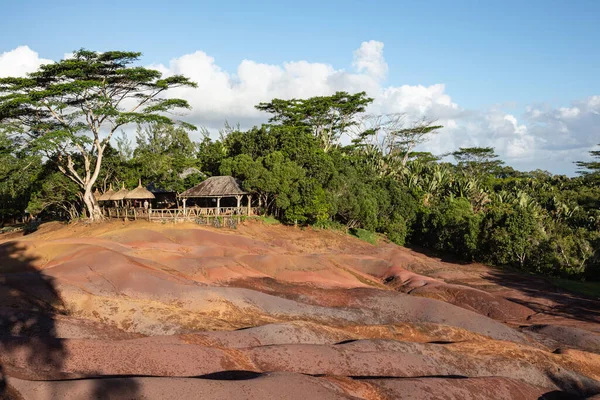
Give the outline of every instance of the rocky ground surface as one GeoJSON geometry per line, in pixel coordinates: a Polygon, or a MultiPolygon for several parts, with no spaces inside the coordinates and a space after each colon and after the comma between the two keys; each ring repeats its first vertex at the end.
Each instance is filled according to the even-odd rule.
{"type": "Polygon", "coordinates": [[[38,232],[25,236],[18,232],[0,237],[0,394],[7,399],[194,399],[509,399],[600,398],[600,301],[564,292],[539,279],[476,264],[458,265],[390,244],[374,246],[337,232],[248,223],[234,231],[210,229],[191,224],[111,223],[95,225],[43,224],[38,232]]]}

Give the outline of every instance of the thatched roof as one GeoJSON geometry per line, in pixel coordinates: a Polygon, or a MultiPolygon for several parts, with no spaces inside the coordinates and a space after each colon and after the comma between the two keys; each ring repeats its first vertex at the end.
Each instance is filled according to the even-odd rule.
{"type": "Polygon", "coordinates": [[[243,195],[248,193],[241,188],[241,182],[238,180],[230,176],[214,176],[207,179],[196,186],[183,192],[180,196],[184,198],[191,197],[226,197],[239,195],[243,195]]]}
{"type": "Polygon", "coordinates": [[[110,197],[110,200],[116,201],[123,200],[129,191],[126,188],[125,190],[124,182],[122,188],[122,189],[117,192],[110,197]]]}
{"type": "Polygon", "coordinates": [[[93,194],[94,197],[97,202],[101,196],[102,195],[98,189],[97,187],[93,194]]]}
{"type": "Polygon", "coordinates": [[[112,188],[112,184],[111,184],[108,190],[98,198],[98,201],[108,201],[112,198],[110,197],[115,194],[115,192],[112,188]]]}
{"type": "Polygon", "coordinates": [[[153,199],[155,198],[154,194],[153,194],[141,185],[141,181],[140,179],[138,187],[126,194],[125,199],[133,199],[140,200],[149,199],[153,199]]]}

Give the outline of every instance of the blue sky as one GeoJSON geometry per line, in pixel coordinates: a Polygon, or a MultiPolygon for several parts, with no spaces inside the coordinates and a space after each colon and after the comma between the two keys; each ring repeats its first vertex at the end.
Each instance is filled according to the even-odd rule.
{"type": "MultiPolygon", "coordinates": [[[[600,1],[405,1],[310,1],[296,2],[274,1],[253,2],[241,1],[124,1],[84,2],[62,1],[12,1],[0,0],[4,23],[0,27],[0,55],[24,44],[45,59],[60,59],[64,54],[81,47],[97,50],[124,49],[144,52],[144,63],[168,65],[168,61],[199,50],[212,57],[219,68],[234,75],[242,60],[281,66],[283,62],[302,61],[332,65],[336,70],[352,70],[353,52],[365,41],[373,40],[383,43],[388,73],[379,83],[382,88],[389,87],[444,84],[446,94],[462,109],[479,111],[499,108],[522,122],[528,106],[548,112],[600,94],[600,73],[599,29],[600,1]]],[[[590,139],[578,145],[581,151],[590,139]]]]}

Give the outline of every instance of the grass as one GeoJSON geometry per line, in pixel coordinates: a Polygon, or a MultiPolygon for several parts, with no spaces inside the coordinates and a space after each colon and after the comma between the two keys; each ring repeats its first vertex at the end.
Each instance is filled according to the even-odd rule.
{"type": "Polygon", "coordinates": [[[261,221],[265,224],[268,225],[276,225],[281,223],[278,220],[271,216],[262,216],[258,218],[261,221]]]}
{"type": "Polygon", "coordinates": [[[600,297],[600,282],[586,282],[556,278],[552,278],[551,281],[554,285],[562,289],[573,292],[593,297],[600,297]]]}
{"type": "Polygon", "coordinates": [[[363,229],[357,228],[359,229],[352,229],[350,230],[350,234],[358,238],[359,239],[375,245],[377,242],[377,235],[373,232],[363,229]]]}

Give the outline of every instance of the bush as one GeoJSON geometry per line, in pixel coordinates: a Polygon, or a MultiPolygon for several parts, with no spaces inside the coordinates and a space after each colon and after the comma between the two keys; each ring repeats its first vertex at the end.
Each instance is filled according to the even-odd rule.
{"type": "Polygon", "coordinates": [[[31,221],[28,223],[23,227],[23,231],[25,235],[30,234],[38,230],[38,229],[41,224],[41,222],[36,220],[32,221],[31,221]]]}
{"type": "Polygon", "coordinates": [[[406,224],[404,220],[401,216],[397,216],[393,221],[389,221],[385,226],[384,232],[389,240],[393,242],[398,245],[402,246],[405,244],[407,235],[407,228],[406,224]]]}
{"type": "Polygon", "coordinates": [[[377,237],[375,233],[374,232],[363,229],[357,228],[359,229],[350,229],[351,234],[359,239],[375,245],[377,242],[377,237]]]}
{"type": "Polygon", "coordinates": [[[259,219],[263,224],[270,225],[275,225],[280,224],[280,221],[279,221],[275,218],[271,216],[260,216],[259,219]]]}
{"type": "Polygon", "coordinates": [[[480,247],[480,259],[495,265],[506,265],[524,268],[527,262],[532,261],[535,250],[542,242],[542,233],[534,214],[527,209],[517,205],[499,204],[489,209],[485,215],[481,224],[480,247]]]}
{"type": "Polygon", "coordinates": [[[451,253],[466,261],[470,261],[474,259],[476,253],[480,222],[479,216],[475,215],[468,200],[464,198],[449,198],[442,203],[439,207],[429,212],[421,212],[417,217],[414,238],[418,244],[443,252],[451,253]]]}

